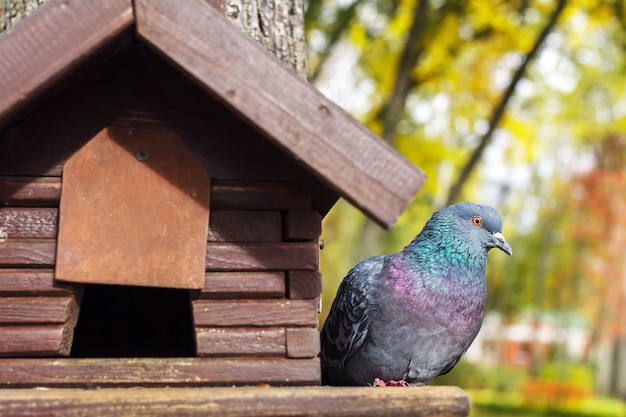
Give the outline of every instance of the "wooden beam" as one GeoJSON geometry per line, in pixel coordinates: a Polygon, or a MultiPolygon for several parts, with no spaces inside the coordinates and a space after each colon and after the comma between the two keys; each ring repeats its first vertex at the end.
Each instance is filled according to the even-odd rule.
{"type": "Polygon", "coordinates": [[[282,299],[278,300],[199,300],[192,302],[194,319],[196,327],[258,326],[266,327],[287,326],[317,327],[318,321],[316,300],[293,300],[282,299]]]}
{"type": "Polygon", "coordinates": [[[384,226],[390,227],[408,204],[425,180],[424,174],[387,144],[308,84],[293,73],[222,16],[214,8],[203,2],[188,2],[174,13],[169,0],[136,0],[135,5],[137,33],[166,58],[172,60],[210,93],[217,97],[264,133],[267,137],[300,161],[364,212],[384,226]]]}
{"type": "Polygon", "coordinates": [[[207,250],[206,267],[207,271],[230,270],[244,271],[300,269],[307,270],[317,270],[319,265],[319,248],[316,241],[310,242],[281,242],[259,243],[208,243],[207,250]]]}
{"type": "Polygon", "coordinates": [[[10,415],[14,417],[32,417],[44,415],[60,417],[65,416],[88,415],[94,417],[151,416],[155,417],[170,416],[202,417],[211,415],[230,417],[274,417],[278,416],[357,417],[391,416],[400,417],[464,417],[469,414],[470,404],[468,396],[458,387],[434,386],[428,387],[388,388],[354,387],[324,387],[272,388],[243,387],[237,388],[150,388],[123,390],[117,389],[86,390],[70,389],[35,390],[19,389],[0,390],[0,415],[10,415]]]}
{"type": "Polygon", "coordinates": [[[273,356],[286,357],[286,337],[284,328],[236,328],[196,327],[197,355],[202,356],[273,356]]]}
{"type": "Polygon", "coordinates": [[[322,220],[321,216],[318,212],[310,210],[289,210],[285,215],[283,235],[286,241],[305,241],[318,239],[321,233],[321,224],[322,220]]]}
{"type": "Polygon", "coordinates": [[[75,323],[78,315],[78,307],[76,301],[73,297],[6,297],[0,299],[0,324],[44,324],[65,323],[69,320],[75,323]]]}
{"type": "Polygon", "coordinates": [[[163,386],[200,386],[261,384],[284,385],[314,385],[320,383],[321,373],[318,359],[295,359],[256,357],[249,358],[97,358],[93,359],[39,358],[0,358],[0,386],[13,387],[33,387],[37,386],[58,387],[163,386]]]}
{"type": "Polygon", "coordinates": [[[322,277],[319,271],[292,270],[287,272],[288,294],[289,299],[310,299],[320,297],[322,289],[322,277]]]}
{"type": "MultiPolygon", "coordinates": [[[[77,286],[73,284],[63,284],[54,280],[54,272],[50,269],[0,269],[0,296],[14,296],[23,295],[38,296],[45,295],[64,296],[69,296],[79,291],[77,286]]],[[[2,247],[2,243],[0,243],[0,248],[2,247]]]]}
{"type": "MultiPolygon", "coordinates": [[[[316,242],[271,242],[269,243],[211,243],[207,244],[206,267],[208,271],[264,271],[295,269],[317,270],[319,262],[319,251],[316,242]]],[[[46,240],[21,240],[13,241],[0,242],[2,249],[0,253],[0,267],[18,267],[22,266],[47,268],[54,267],[55,263],[56,242],[46,240]]]]}
{"type": "MultiPolygon", "coordinates": [[[[311,208],[311,197],[309,184],[298,182],[287,182],[281,183],[265,182],[261,183],[225,181],[216,180],[211,183],[211,197],[210,206],[214,209],[245,210],[276,210],[307,209],[311,208]]],[[[0,176],[0,206],[29,207],[58,207],[61,194],[61,177],[46,177],[0,176]]]]}
{"type": "Polygon", "coordinates": [[[255,272],[207,272],[205,275],[205,284],[198,297],[201,298],[284,298],[286,294],[285,283],[285,276],[283,272],[270,271],[266,272],[260,271],[255,272]]]}
{"type": "Polygon", "coordinates": [[[34,325],[32,326],[0,326],[0,357],[22,356],[46,356],[69,355],[71,347],[72,334],[66,334],[70,329],[63,325],[34,325]]]}
{"type": "Polygon", "coordinates": [[[75,2],[52,0],[40,8],[11,31],[0,38],[0,74],[4,74],[0,78],[0,122],[5,121],[28,102],[70,73],[92,53],[115,38],[134,22],[131,0],[83,0],[75,2]]]}
{"type": "Polygon", "coordinates": [[[317,328],[286,328],[286,337],[287,357],[292,358],[312,358],[317,356],[320,351],[320,335],[317,328]]]}

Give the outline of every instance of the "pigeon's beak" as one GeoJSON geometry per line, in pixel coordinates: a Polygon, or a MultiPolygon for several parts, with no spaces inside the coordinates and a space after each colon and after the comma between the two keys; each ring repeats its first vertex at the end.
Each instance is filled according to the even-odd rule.
{"type": "Polygon", "coordinates": [[[495,246],[510,256],[512,255],[512,250],[511,246],[507,243],[504,237],[501,232],[497,232],[492,234],[495,239],[495,246]]]}

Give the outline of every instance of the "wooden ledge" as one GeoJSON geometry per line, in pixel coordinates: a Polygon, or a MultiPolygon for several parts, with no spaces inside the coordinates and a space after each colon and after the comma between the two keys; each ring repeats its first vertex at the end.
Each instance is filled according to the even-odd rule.
{"type": "Polygon", "coordinates": [[[342,416],[389,416],[436,417],[467,416],[469,412],[469,398],[459,387],[397,387],[375,388],[363,387],[345,388],[325,387],[269,388],[247,387],[235,388],[145,388],[88,390],[78,389],[0,389],[0,414],[14,417],[37,416],[68,416],[81,415],[114,417],[119,416],[205,416],[210,415],[234,417],[273,416],[315,416],[319,417],[342,416]]]}

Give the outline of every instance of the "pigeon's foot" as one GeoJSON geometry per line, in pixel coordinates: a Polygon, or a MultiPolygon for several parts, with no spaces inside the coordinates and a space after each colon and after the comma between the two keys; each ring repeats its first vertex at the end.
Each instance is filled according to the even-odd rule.
{"type": "Polygon", "coordinates": [[[393,380],[387,381],[385,381],[379,378],[375,378],[373,385],[375,387],[382,387],[389,386],[394,387],[399,386],[406,387],[411,386],[411,384],[403,380],[397,381],[393,380]]]}

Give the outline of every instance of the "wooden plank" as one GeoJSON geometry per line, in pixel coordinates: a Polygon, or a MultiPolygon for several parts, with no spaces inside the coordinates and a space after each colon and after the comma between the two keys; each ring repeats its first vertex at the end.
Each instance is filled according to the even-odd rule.
{"type": "Polygon", "coordinates": [[[317,316],[317,305],[315,300],[292,300],[282,299],[280,300],[197,300],[192,302],[194,319],[196,327],[245,326],[261,326],[265,327],[288,326],[316,327],[318,323],[317,316]]]}
{"type": "MultiPolygon", "coordinates": [[[[225,210],[212,210],[208,235],[208,241],[221,242],[276,242],[282,240],[281,223],[281,216],[279,211],[225,210]]],[[[6,238],[29,239],[37,238],[52,239],[56,238],[58,229],[58,210],[54,208],[24,207],[0,207],[0,227],[4,231],[6,238]]]]}
{"type": "MultiPolygon", "coordinates": [[[[52,269],[0,269],[0,296],[35,295],[52,295],[56,296],[71,295],[81,291],[73,284],[64,284],[54,280],[54,274],[52,269]]],[[[0,248],[2,248],[3,243],[0,243],[0,248]]]]}
{"type": "MultiPolygon", "coordinates": [[[[305,183],[298,182],[288,183],[226,181],[214,180],[211,185],[211,196],[210,205],[212,209],[245,210],[270,210],[309,209],[311,205],[310,187],[305,183]]],[[[0,176],[0,206],[39,207],[58,207],[61,194],[61,177],[44,177],[0,176]]]]}
{"type": "Polygon", "coordinates": [[[16,238],[20,239],[29,238],[37,238],[52,239],[56,238],[58,218],[58,210],[53,208],[11,208],[13,207],[5,208],[0,207],[0,228],[2,228],[7,238],[16,238]]]}
{"type": "Polygon", "coordinates": [[[321,216],[318,212],[309,210],[290,210],[285,214],[284,229],[284,239],[288,241],[305,241],[318,239],[321,233],[321,216]]]}
{"type": "Polygon", "coordinates": [[[78,315],[78,307],[73,297],[5,297],[0,300],[0,324],[48,324],[74,322],[78,315]]]}
{"type": "Polygon", "coordinates": [[[63,189],[59,212],[59,227],[55,279],[72,282],[200,289],[204,285],[205,257],[209,212],[210,175],[178,135],[171,130],[110,126],[103,129],[66,162],[63,175],[63,189]]]}
{"type": "Polygon", "coordinates": [[[278,242],[282,240],[281,228],[282,228],[281,216],[279,211],[224,210],[220,209],[211,211],[208,233],[208,242],[278,242]]]}
{"type": "Polygon", "coordinates": [[[135,6],[138,34],[163,55],[181,67],[202,86],[229,105],[265,133],[267,137],[300,161],[354,204],[382,225],[388,227],[393,224],[424,182],[426,176],[387,144],[279,62],[207,4],[202,2],[189,2],[182,13],[172,13],[168,0],[137,0],[135,6]]]}
{"type": "Polygon", "coordinates": [[[211,198],[212,207],[216,208],[237,209],[281,210],[298,209],[309,209],[311,206],[311,197],[310,186],[305,183],[273,183],[269,182],[249,183],[233,182],[226,181],[213,183],[211,198]]]}
{"type": "Polygon", "coordinates": [[[132,3],[127,0],[86,0],[69,3],[59,0],[51,0],[0,39],[0,71],[3,75],[0,80],[0,121],[5,120],[21,108],[29,101],[71,72],[93,52],[114,39],[133,23],[132,3]]]}
{"type": "Polygon", "coordinates": [[[317,328],[286,328],[286,337],[287,357],[292,358],[314,358],[320,353],[320,335],[317,328]]]}
{"type": "Polygon", "coordinates": [[[288,292],[288,298],[293,299],[311,299],[320,297],[322,289],[322,277],[320,271],[311,271],[293,270],[287,272],[288,292]]]}
{"type": "Polygon", "coordinates": [[[64,387],[158,386],[204,386],[266,384],[279,385],[314,385],[320,383],[321,375],[319,359],[294,359],[261,357],[245,358],[222,358],[104,358],[86,359],[8,358],[0,359],[0,386],[15,387],[31,387],[35,386],[64,387]]]}
{"type": "Polygon", "coordinates": [[[299,269],[308,270],[317,270],[319,266],[319,248],[316,241],[309,242],[247,243],[209,243],[207,247],[206,267],[207,271],[230,270],[246,271],[299,269]]]}
{"type": "Polygon", "coordinates": [[[202,356],[275,356],[285,357],[286,349],[286,337],[284,328],[214,328],[196,327],[197,355],[202,356]]]}
{"type": "Polygon", "coordinates": [[[282,272],[209,272],[205,274],[205,284],[198,298],[284,298],[286,293],[285,286],[285,274],[282,272]]]}
{"type": "Polygon", "coordinates": [[[4,242],[0,242],[0,267],[9,267],[49,268],[54,267],[56,252],[56,242],[49,240],[13,241],[9,240],[4,242]]]}
{"type": "Polygon", "coordinates": [[[69,355],[71,346],[71,335],[66,336],[67,327],[62,325],[37,325],[33,326],[0,326],[0,357],[48,356],[69,355]]]}
{"type": "Polygon", "coordinates": [[[5,177],[0,177],[0,205],[9,206],[26,206],[30,207],[34,206],[43,207],[58,207],[61,194],[61,179],[58,177],[5,177]]]}
{"type": "Polygon", "coordinates": [[[249,387],[227,388],[145,388],[128,390],[112,389],[91,390],[75,389],[62,389],[42,390],[22,389],[0,390],[0,415],[23,417],[54,416],[58,417],[84,415],[96,417],[149,416],[157,417],[172,416],[201,417],[209,416],[242,417],[275,417],[298,416],[337,417],[379,417],[384,416],[407,417],[465,417],[469,415],[470,403],[468,396],[458,387],[443,386],[372,389],[368,387],[278,387],[267,388],[249,387]]]}
{"type": "MultiPolygon", "coordinates": [[[[319,249],[316,242],[271,242],[269,243],[211,243],[207,244],[206,267],[208,271],[265,271],[294,269],[317,270],[319,263],[319,249]]],[[[0,243],[0,267],[17,267],[21,266],[36,267],[55,267],[56,245],[54,241],[41,240],[17,241],[8,240],[0,243]]]]}

